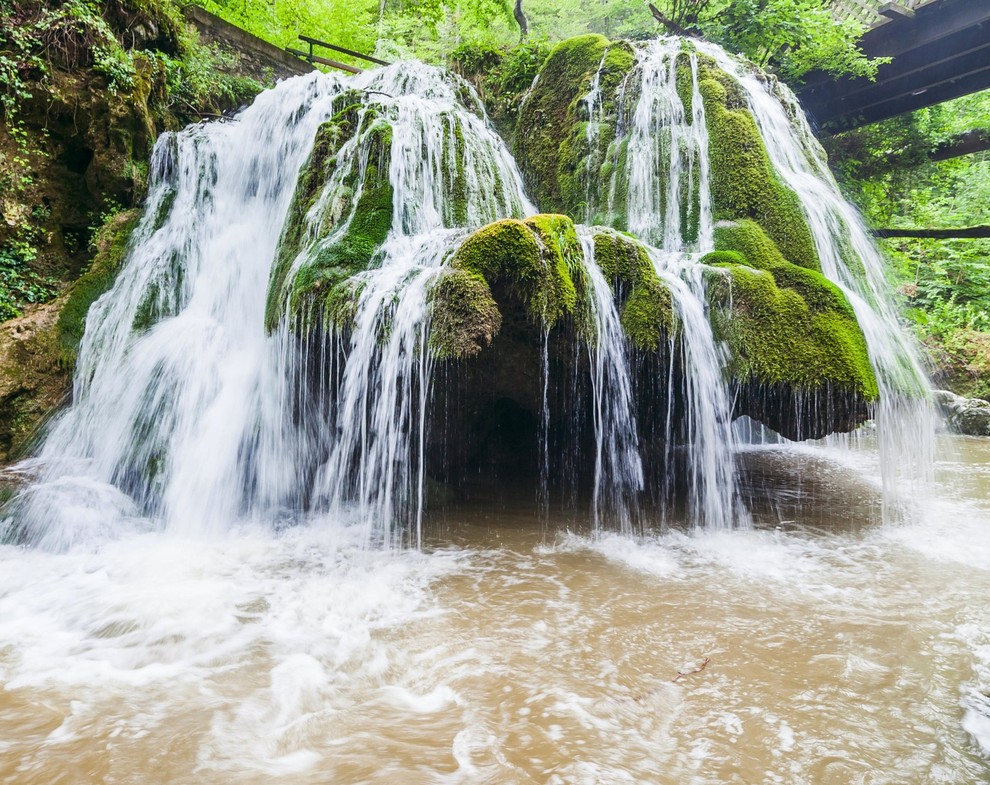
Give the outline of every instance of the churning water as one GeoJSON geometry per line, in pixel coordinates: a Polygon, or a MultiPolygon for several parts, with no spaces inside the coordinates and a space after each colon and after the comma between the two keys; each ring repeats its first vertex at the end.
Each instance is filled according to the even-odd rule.
{"type": "Polygon", "coordinates": [[[905,785],[990,783],[990,488],[990,448],[983,440],[947,438],[938,467],[942,502],[926,504],[916,524],[878,528],[880,481],[875,452],[787,446],[748,450],[745,486],[777,501],[767,526],[732,532],[669,533],[643,539],[590,535],[591,520],[552,520],[554,529],[541,535],[530,510],[463,509],[425,523],[431,533],[421,551],[368,551],[361,528],[322,518],[281,532],[247,528],[215,539],[195,540],[149,531],[62,554],[3,545],[0,553],[0,781],[18,785],[61,783],[640,783],[863,783],[905,785]]]}
{"type": "MultiPolygon", "coordinates": [[[[713,247],[707,143],[695,54],[691,54],[693,109],[688,117],[676,93],[677,42],[659,41],[640,48],[623,127],[636,177],[599,186],[608,205],[619,197],[672,297],[681,328],[672,340],[684,367],[684,422],[678,426],[689,506],[658,521],[639,505],[644,489],[630,357],[610,287],[595,263],[591,229],[579,228],[594,336],[585,343],[594,448],[589,511],[538,517],[532,507],[451,506],[442,516],[424,507],[427,404],[435,370],[427,352],[430,287],[470,230],[496,219],[534,214],[513,161],[466,86],[435,68],[408,63],[346,80],[320,75],[291,80],[262,95],[233,122],[198,126],[163,138],[155,149],[149,205],[120,278],[89,314],[71,406],[54,425],[38,456],[23,465],[37,480],[14,503],[0,567],[0,778],[9,783],[639,782],[990,783],[990,671],[988,449],[981,441],[945,440],[936,503],[922,483],[930,427],[922,374],[884,293],[881,262],[854,214],[842,199],[787,92],[757,80],[719,50],[698,46],[740,80],[780,176],[802,199],[827,275],[846,290],[864,327],[884,396],[877,410],[877,435],[814,446],[775,443],[733,424],[722,349],[712,338],[699,256],[713,247]],[[392,231],[358,283],[352,330],[305,341],[290,318],[266,330],[266,294],[295,187],[321,124],[358,101],[357,131],[337,152],[337,168],[304,217],[303,243],[289,276],[326,242],[320,226],[348,227],[349,173],[368,169],[376,117],[390,124],[388,180],[394,192],[392,231]],[[895,489],[914,493],[911,523],[877,526],[895,489]]],[[[587,94],[589,148],[602,100],[597,78],[587,94]]],[[[543,423],[549,420],[548,370],[544,346],[543,423]]]]}

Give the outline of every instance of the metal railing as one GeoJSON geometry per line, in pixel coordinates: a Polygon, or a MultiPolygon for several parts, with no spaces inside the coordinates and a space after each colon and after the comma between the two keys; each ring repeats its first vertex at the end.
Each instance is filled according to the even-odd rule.
{"type": "Polygon", "coordinates": [[[300,35],[299,39],[308,44],[308,52],[286,47],[287,52],[306,60],[311,63],[317,63],[355,74],[363,72],[361,68],[314,54],[314,47],[318,46],[338,52],[379,65],[386,66],[390,63],[377,58],[307,36],[300,35]]]}

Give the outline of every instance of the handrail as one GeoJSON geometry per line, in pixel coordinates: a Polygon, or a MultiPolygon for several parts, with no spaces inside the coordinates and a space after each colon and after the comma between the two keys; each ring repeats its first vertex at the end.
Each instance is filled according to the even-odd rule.
{"type": "Polygon", "coordinates": [[[284,50],[290,54],[297,56],[310,62],[315,62],[342,70],[354,74],[362,73],[362,69],[343,63],[304,52],[293,48],[288,47],[284,50]]]}
{"type": "Polygon", "coordinates": [[[309,44],[309,59],[314,59],[313,46],[317,45],[374,63],[379,65],[386,66],[390,65],[389,63],[369,55],[364,54],[303,35],[299,35],[299,39],[309,44]]]}

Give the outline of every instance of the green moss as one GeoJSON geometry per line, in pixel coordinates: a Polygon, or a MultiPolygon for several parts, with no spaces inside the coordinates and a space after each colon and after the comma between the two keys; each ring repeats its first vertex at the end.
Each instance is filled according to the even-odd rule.
{"type": "Polygon", "coordinates": [[[709,149],[711,161],[711,189],[715,218],[721,220],[751,219],[760,225],[789,261],[809,269],[820,270],[821,266],[811,233],[796,194],[777,178],[752,116],[744,107],[732,108],[735,104],[724,81],[732,79],[713,66],[701,68],[699,88],[704,101],[709,134],[709,149]]]}
{"type": "MultiPolygon", "coordinates": [[[[574,213],[585,200],[582,165],[587,166],[587,159],[602,162],[613,139],[617,109],[615,103],[619,85],[635,64],[635,54],[629,42],[611,42],[601,35],[586,35],[564,40],[551,52],[539,74],[538,80],[522,106],[514,140],[514,149],[530,190],[539,205],[545,209],[574,213]],[[589,151],[585,128],[588,118],[581,99],[588,93],[598,67],[603,119],[597,137],[598,149],[589,151]]],[[[597,183],[600,178],[594,176],[590,181],[597,183]]]]}
{"type": "Polygon", "coordinates": [[[768,269],[785,262],[785,257],[777,246],[756,222],[745,219],[734,222],[722,222],[715,226],[715,246],[716,252],[728,251],[737,252],[744,258],[747,265],[757,269],[768,269]]]}
{"type": "Polygon", "coordinates": [[[338,283],[331,288],[324,301],[323,318],[323,324],[327,330],[335,329],[340,332],[347,332],[353,328],[358,309],[359,302],[365,287],[364,282],[353,279],[348,279],[338,283]]]}
{"type": "Polygon", "coordinates": [[[664,340],[668,338],[676,331],[677,325],[669,289],[660,279],[644,248],[637,242],[616,232],[603,231],[595,234],[594,239],[595,260],[602,272],[619,294],[621,311],[620,318],[624,331],[634,346],[644,351],[656,351],[664,340]]]}
{"type": "Polygon", "coordinates": [[[746,257],[740,252],[728,250],[710,252],[700,259],[700,263],[709,266],[742,265],[747,265],[746,257]]]}
{"type": "Polygon", "coordinates": [[[739,382],[753,381],[765,385],[786,385],[797,390],[812,391],[827,386],[846,390],[867,401],[876,399],[878,390],[862,331],[842,293],[822,275],[785,262],[771,271],[730,264],[710,273],[709,286],[712,325],[716,340],[727,342],[731,358],[728,370],[739,382]],[[782,282],[797,282],[797,288],[779,285],[775,277],[779,272],[782,282]]]}
{"type": "Polygon", "coordinates": [[[676,86],[679,97],[684,108],[685,116],[691,117],[693,110],[693,80],[690,62],[690,55],[686,52],[682,51],[677,57],[676,62],[676,86]]]}
{"type": "Polygon", "coordinates": [[[357,103],[345,109],[320,127],[312,153],[301,173],[280,244],[279,253],[269,286],[265,320],[269,330],[276,329],[286,307],[292,314],[312,313],[338,283],[367,268],[391,229],[393,210],[393,193],[389,178],[391,127],[357,103]],[[356,134],[360,135],[361,154],[367,157],[363,180],[359,180],[361,168],[356,161],[341,162],[338,156],[344,143],[356,134]],[[338,166],[349,166],[343,182],[323,207],[322,215],[312,216],[312,211],[338,166]],[[307,254],[303,260],[298,259],[300,253],[307,254]]]}
{"type": "Polygon", "coordinates": [[[550,216],[542,215],[522,221],[509,219],[490,224],[468,237],[454,255],[450,266],[478,274],[491,286],[498,282],[507,285],[510,291],[524,303],[531,317],[551,329],[562,317],[574,313],[578,300],[577,288],[571,274],[572,263],[568,257],[581,250],[572,221],[564,216],[550,216]]]}
{"type": "Polygon", "coordinates": [[[476,355],[491,345],[501,326],[501,314],[493,298],[488,284],[480,274],[464,269],[450,269],[443,272],[432,286],[428,295],[431,312],[429,347],[433,355],[440,360],[465,359],[476,355]]]}
{"type": "Polygon", "coordinates": [[[140,217],[140,210],[132,209],[115,214],[99,230],[94,240],[97,252],[87,272],[71,285],[57,322],[57,332],[60,356],[65,365],[73,365],[84,333],[86,316],[92,303],[111,288],[123,264],[131,235],[140,217]]]}

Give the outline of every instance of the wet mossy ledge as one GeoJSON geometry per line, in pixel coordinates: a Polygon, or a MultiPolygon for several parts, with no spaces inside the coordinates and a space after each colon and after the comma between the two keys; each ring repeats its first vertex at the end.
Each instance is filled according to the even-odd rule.
{"type": "Polygon", "coordinates": [[[728,348],[728,373],[737,390],[737,414],[749,414],[790,438],[817,438],[837,430],[849,430],[868,417],[868,405],[878,398],[878,384],[870,361],[865,337],[845,294],[819,272],[787,262],[778,248],[754,222],[744,221],[720,225],[716,230],[716,250],[701,259],[710,268],[707,273],[710,320],[715,338],[728,348]]]}
{"type": "MultiPolygon", "coordinates": [[[[544,214],[521,220],[507,219],[490,224],[466,238],[430,291],[432,323],[429,348],[437,359],[455,360],[471,358],[492,345],[500,327],[506,297],[522,305],[530,321],[548,331],[558,327],[572,330],[585,344],[596,342],[584,251],[572,219],[562,215],[544,214]]],[[[596,228],[592,237],[594,258],[613,291],[625,334],[634,348],[653,353],[671,337],[676,327],[670,292],[659,278],[642,244],[611,230],[596,228]]]]}
{"type": "Polygon", "coordinates": [[[345,107],[318,128],[313,149],[300,174],[281,239],[269,286],[266,308],[266,324],[269,330],[275,329],[286,314],[309,321],[321,317],[320,307],[340,302],[340,292],[332,294],[337,286],[356,273],[368,268],[377,250],[385,240],[392,226],[393,194],[389,178],[392,133],[390,125],[370,106],[361,103],[361,94],[355,93],[352,101],[344,100],[345,107]]]}

